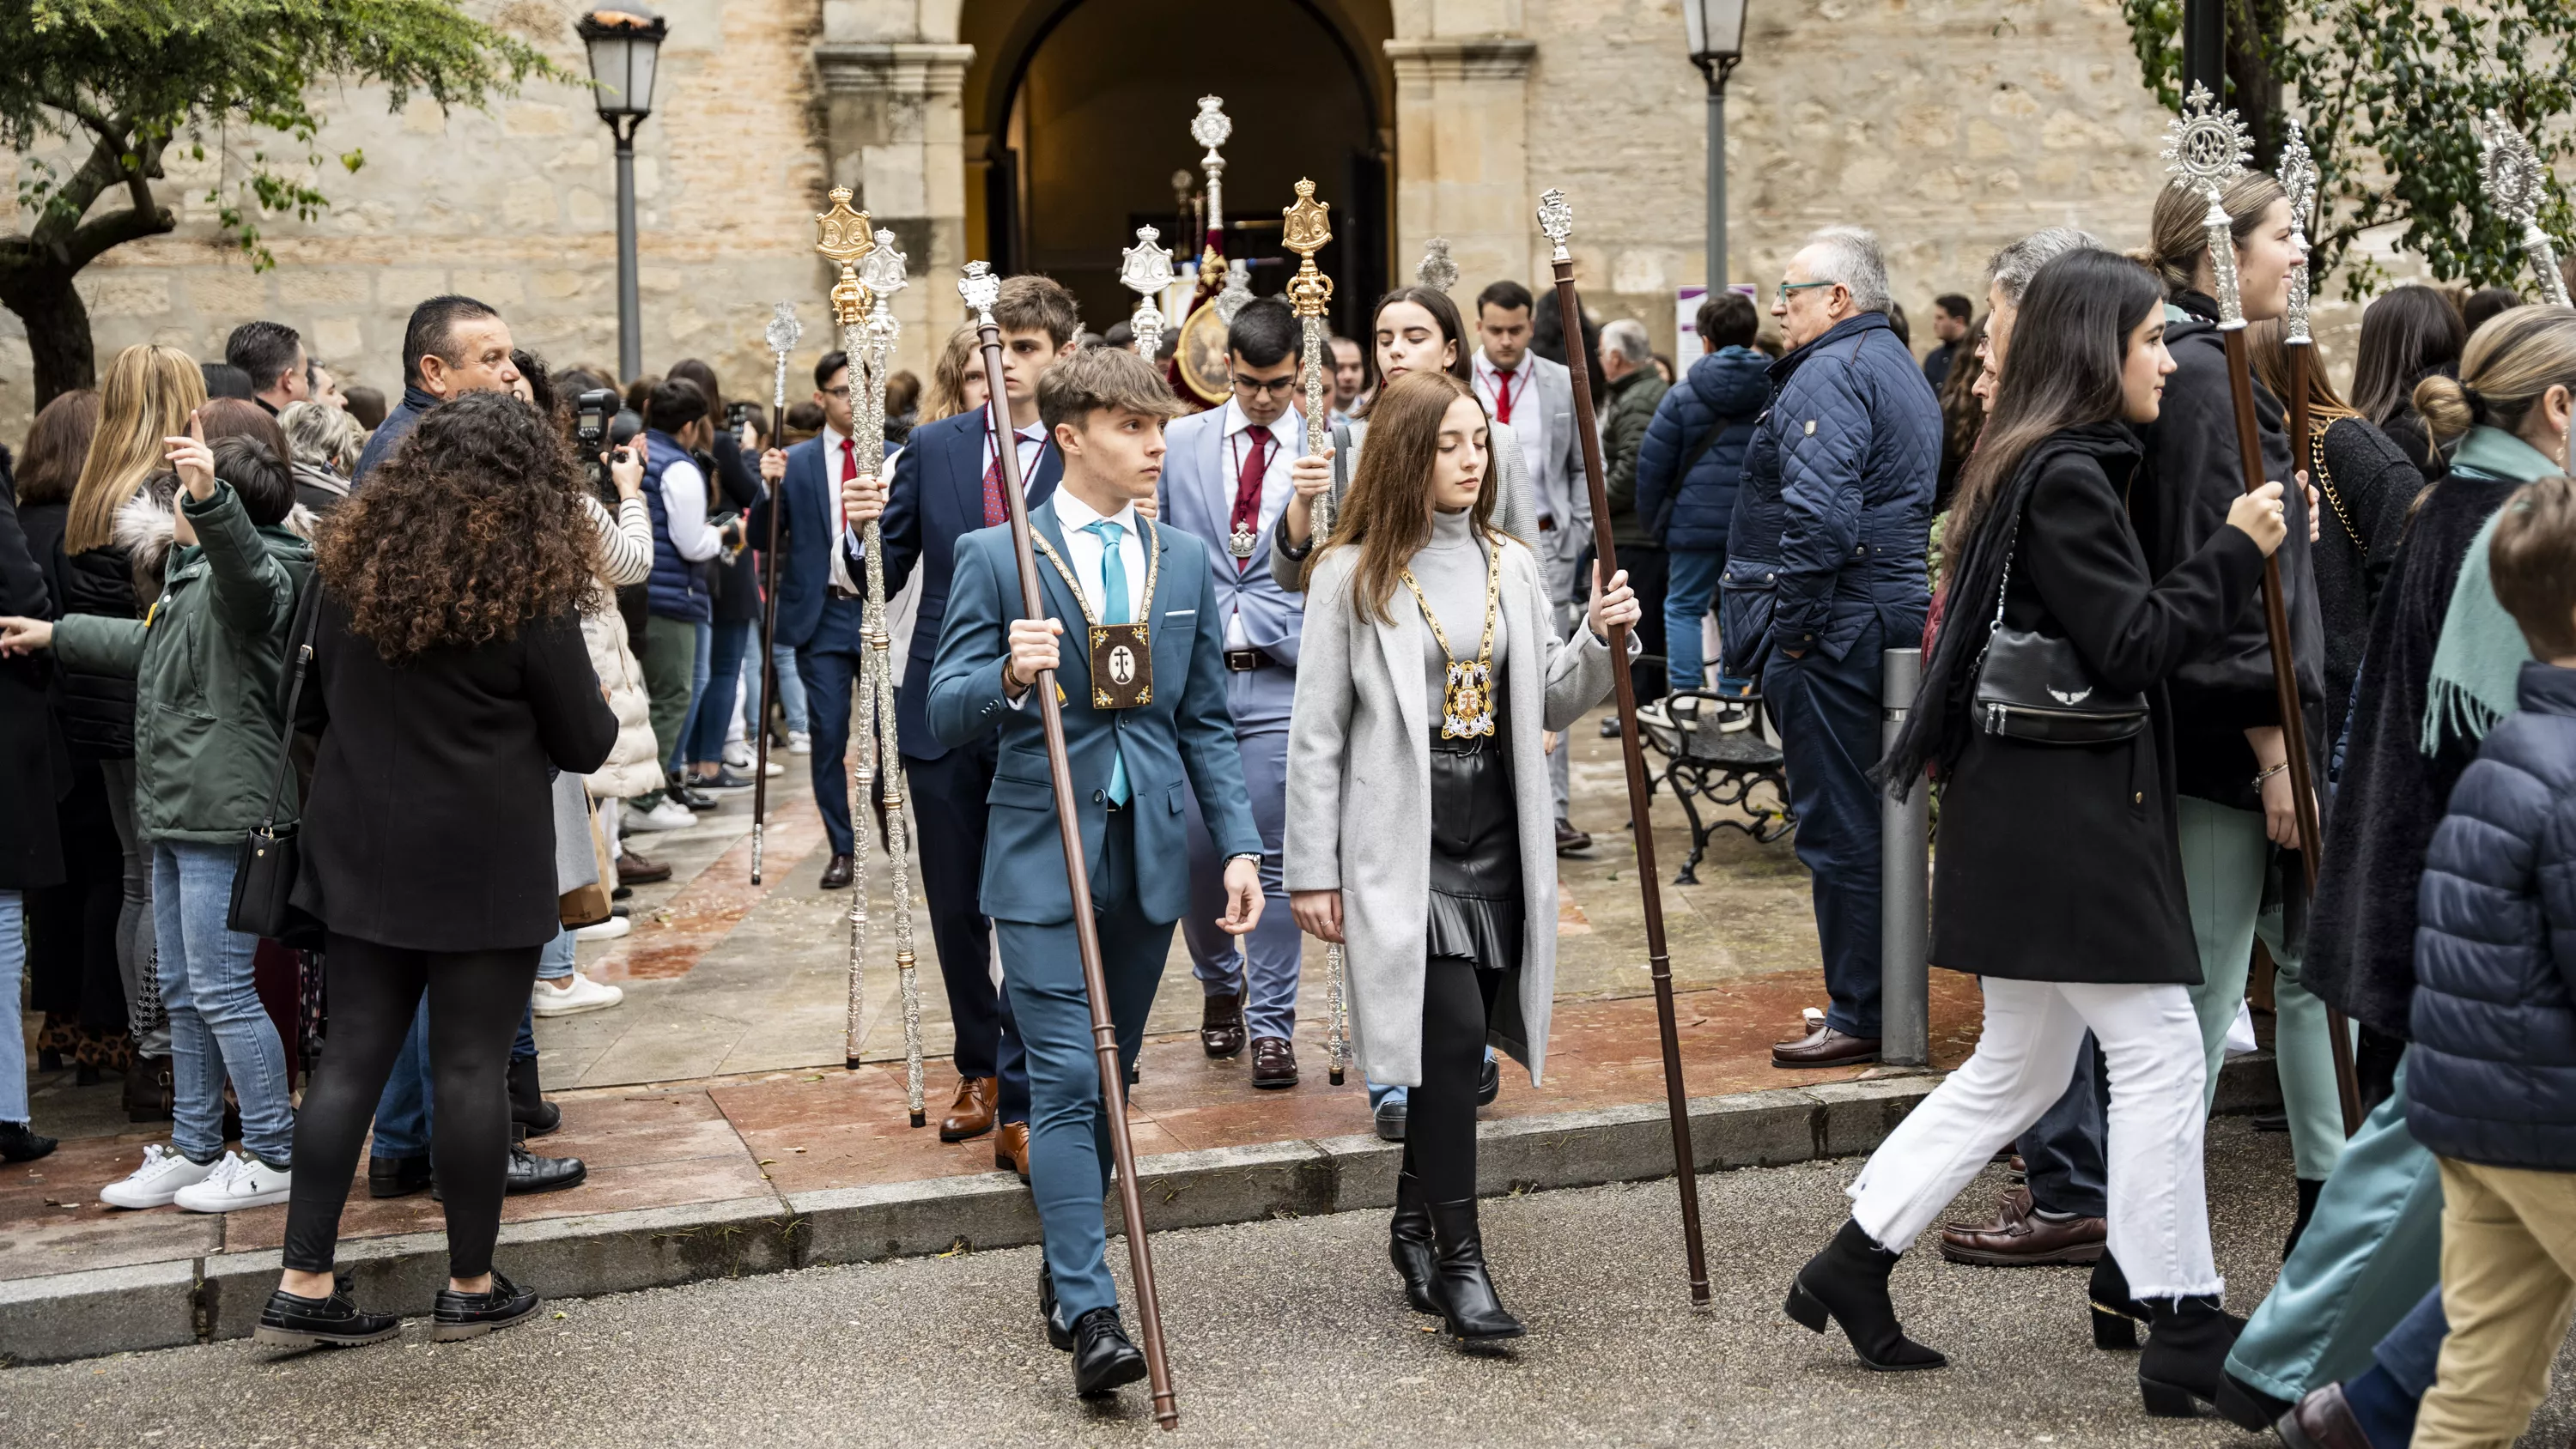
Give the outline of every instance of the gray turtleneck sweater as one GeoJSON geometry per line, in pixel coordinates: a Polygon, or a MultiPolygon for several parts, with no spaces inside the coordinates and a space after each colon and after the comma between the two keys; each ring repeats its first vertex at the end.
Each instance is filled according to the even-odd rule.
{"type": "MultiPolygon", "coordinates": [[[[1408,566],[1460,660],[1475,659],[1484,631],[1490,544],[1474,536],[1468,510],[1456,512],[1434,511],[1432,537],[1413,557],[1408,566]]],[[[1422,632],[1427,685],[1427,716],[1436,723],[1443,714],[1448,658],[1427,626],[1422,632]]],[[[1505,624],[1498,612],[1492,656],[1497,698],[1506,649],[1505,624]]]]}

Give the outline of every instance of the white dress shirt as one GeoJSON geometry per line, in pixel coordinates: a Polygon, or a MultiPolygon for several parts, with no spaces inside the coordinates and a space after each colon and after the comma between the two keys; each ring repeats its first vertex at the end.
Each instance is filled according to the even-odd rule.
{"type": "MultiPolygon", "coordinates": [[[[1481,347],[1473,359],[1473,387],[1497,421],[1507,421],[1519,443],[1530,479],[1543,477],[1542,461],[1546,456],[1547,420],[1534,384],[1536,371],[1527,352],[1507,379],[1491,362],[1481,347]],[[1500,418],[1499,395],[1508,385],[1513,409],[1508,420],[1500,418]]],[[[1542,521],[1553,517],[1545,492],[1533,484],[1533,500],[1542,521]]]]}
{"type": "Polygon", "coordinates": [[[668,464],[661,475],[667,534],[676,553],[683,561],[696,562],[713,558],[721,548],[721,536],[707,525],[707,484],[704,476],[690,458],[680,457],[668,464]]]}
{"type": "MultiPolygon", "coordinates": [[[[1278,420],[1257,430],[1270,436],[1255,536],[1265,538],[1294,493],[1290,475],[1294,460],[1303,453],[1304,421],[1300,410],[1292,405],[1278,420]]],[[[1256,428],[1243,413],[1238,401],[1230,397],[1224,407],[1224,469],[1220,481],[1222,505],[1219,518],[1230,532],[1233,504],[1243,465],[1250,455],[1256,428]]],[[[1239,615],[1239,607],[1228,607],[1225,638],[1228,650],[1251,647],[1239,615]]]]}
{"type": "MultiPolygon", "coordinates": [[[[1099,536],[1088,531],[1090,525],[1108,520],[1121,527],[1120,550],[1126,574],[1128,622],[1145,622],[1147,558],[1140,517],[1131,501],[1107,519],[1061,486],[1053,496],[1055,512],[1065,543],[1063,557],[1093,615],[1108,622],[1107,595],[1103,566],[1106,551],[1099,536]]],[[[1058,650],[1087,654],[1089,645],[1083,622],[1069,620],[1058,650]]],[[[1026,690],[1008,701],[1013,709],[1022,707],[1030,693],[1026,690]]],[[[1052,565],[1040,565],[1051,573],[1052,565]]]]}

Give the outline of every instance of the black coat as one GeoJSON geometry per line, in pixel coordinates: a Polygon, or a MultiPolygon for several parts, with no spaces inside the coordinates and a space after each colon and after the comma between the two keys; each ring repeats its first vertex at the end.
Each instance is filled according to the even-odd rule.
{"type": "Polygon", "coordinates": [[[2337,419],[2325,429],[2319,443],[2325,467],[2309,470],[2324,499],[2313,563],[2324,632],[2325,727],[2330,737],[2341,734],[2353,683],[2367,639],[2372,610],[2388,576],[2423,476],[2395,442],[2366,420],[2357,416],[2337,419]]]}
{"type": "MultiPolygon", "coordinates": [[[[60,884],[66,875],[56,805],[73,784],[72,763],[59,724],[54,691],[55,664],[47,652],[0,660],[0,890],[28,891],[60,884]]],[[[55,615],[44,574],[19,523],[12,490],[0,475],[0,615],[49,618],[55,615]]],[[[15,1030],[17,1003],[14,996],[6,1005],[10,1027],[15,1030]]]]}
{"type": "MultiPolygon", "coordinates": [[[[1931,959],[1952,969],[2009,979],[2111,983],[2196,983],[2201,979],[2183,884],[2174,786],[2174,717],[2166,682],[2225,630],[2259,585],[2263,555],[2243,532],[2224,527],[2161,577],[2149,568],[2124,497],[2139,478],[2136,438],[2125,425],[2101,424],[2062,432],[2039,446],[2021,468],[2031,485],[2005,590],[2005,623],[2071,641],[2100,689],[2143,693],[2150,703],[2150,728],[2126,741],[2096,746],[2038,744],[1984,734],[1968,723],[1968,742],[1941,796],[1931,959]]],[[[1993,617],[1991,599],[1953,599],[1942,627],[1987,629],[1993,617]]]]}
{"type": "MultiPolygon", "coordinates": [[[[713,477],[719,500],[715,511],[737,510],[747,522],[765,494],[756,470],[756,459],[745,456],[732,433],[719,431],[713,449],[713,477]]],[[[757,570],[752,549],[746,547],[734,552],[729,562],[720,554],[713,564],[716,580],[711,619],[719,623],[755,622],[760,616],[757,570]]]]}
{"type": "MultiPolygon", "coordinates": [[[[30,548],[42,567],[55,618],[78,614],[130,619],[140,616],[128,549],[111,544],[75,555],[66,553],[64,543],[69,507],[66,501],[26,507],[22,517],[30,548]]],[[[91,759],[131,759],[137,686],[132,676],[61,669],[59,697],[65,738],[76,756],[91,759]]]]}
{"type": "Polygon", "coordinates": [[[475,647],[434,649],[399,667],[385,663],[371,643],[350,633],[346,608],[326,594],[316,627],[316,657],[303,694],[303,726],[322,735],[311,792],[302,820],[302,873],[293,899],[333,932],[390,946],[435,951],[468,951],[542,946],[559,928],[550,768],[586,775],[604,764],[619,729],[593,671],[576,615],[570,613],[522,628],[516,637],[475,647]]]}

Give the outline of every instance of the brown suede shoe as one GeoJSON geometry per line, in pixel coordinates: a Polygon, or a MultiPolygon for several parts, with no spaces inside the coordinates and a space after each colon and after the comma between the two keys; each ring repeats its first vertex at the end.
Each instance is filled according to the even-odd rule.
{"type": "Polygon", "coordinates": [[[631,886],[668,880],[672,874],[672,867],[665,863],[652,861],[630,850],[622,849],[615,863],[620,884],[631,886]]]}
{"type": "Polygon", "coordinates": [[[1024,1185],[1029,1181],[1028,1127],[1025,1122],[1000,1123],[994,1139],[995,1168],[1013,1170],[1024,1185]]]}
{"type": "Polygon", "coordinates": [[[2276,1432],[2291,1449],[2372,1449],[2371,1443],[2353,1415],[2338,1384],[2330,1383],[2309,1392],[2275,1425],[2276,1432]]]}
{"type": "Polygon", "coordinates": [[[1298,1085],[1299,1073],[1291,1041],[1287,1038],[1263,1037],[1252,1040],[1253,1084],[1257,1089],[1283,1089],[1298,1085]]]}
{"type": "Polygon", "coordinates": [[[983,1135],[994,1128],[998,1088],[998,1077],[961,1077],[950,1112],[940,1123],[940,1137],[943,1142],[959,1142],[983,1135]]]}
{"type": "Polygon", "coordinates": [[[1772,1052],[1773,1065],[1780,1068],[1825,1068],[1868,1064],[1880,1060],[1881,1039],[1852,1036],[1826,1026],[1819,1026],[1806,1037],[1775,1043],[1772,1052]]]}
{"type": "Polygon", "coordinates": [[[1238,994],[1206,995],[1203,1004],[1203,1019],[1200,1036],[1204,1052],[1210,1059],[1226,1059],[1239,1055],[1246,1043],[1246,1028],[1242,1008],[1242,997],[1238,994]]]}
{"type": "Polygon", "coordinates": [[[2103,1256],[2107,1230],[2106,1219],[2091,1216],[2052,1221],[2037,1214],[2028,1188],[2015,1188],[2002,1195],[1999,1220],[1989,1223],[1951,1223],[1942,1227],[1942,1257],[1965,1265],[2001,1267],[2092,1264],[2103,1256]]]}

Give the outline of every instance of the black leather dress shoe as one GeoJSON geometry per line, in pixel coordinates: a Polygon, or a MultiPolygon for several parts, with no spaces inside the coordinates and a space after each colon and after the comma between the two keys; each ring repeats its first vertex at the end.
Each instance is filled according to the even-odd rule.
{"type": "Polygon", "coordinates": [[[828,890],[846,889],[851,885],[853,878],[853,861],[850,855],[836,852],[830,858],[819,882],[820,888],[828,890]]]}
{"type": "Polygon", "coordinates": [[[1273,1090],[1295,1087],[1300,1079],[1291,1040],[1280,1037],[1260,1037],[1252,1041],[1253,1066],[1252,1085],[1258,1089],[1273,1090]]]}
{"type": "Polygon", "coordinates": [[[368,1170],[369,1196],[380,1199],[403,1197],[432,1185],[432,1166],[429,1156],[387,1157],[370,1154],[368,1170]]]}
{"type": "Polygon", "coordinates": [[[1405,1140],[1408,1125],[1409,1101],[1407,1096],[1391,1094],[1378,1104],[1373,1113],[1374,1126],[1378,1137],[1389,1142],[1401,1142],[1405,1140]]]}
{"type": "Polygon", "coordinates": [[[1075,1385],[1078,1396],[1092,1398],[1112,1395],[1118,1387],[1147,1377],[1146,1361],[1124,1332],[1114,1306],[1092,1309],[1077,1319],[1073,1327],[1075,1385]]]}
{"type": "Polygon", "coordinates": [[[1240,994],[1206,995],[1203,1000],[1203,1018],[1200,1033],[1203,1050],[1210,1059],[1227,1059],[1239,1054],[1246,1044],[1246,1030],[1240,994]]]}
{"type": "Polygon", "coordinates": [[[481,1336],[518,1322],[537,1312],[541,1299],[533,1291],[520,1288],[496,1270],[490,1274],[491,1286],[488,1292],[469,1294],[442,1287],[435,1299],[432,1333],[433,1341],[455,1341],[481,1336]]]}
{"type": "Polygon", "coordinates": [[[1052,1280],[1051,1272],[1042,1259],[1040,1266],[1040,1308],[1048,1343],[1055,1351],[1070,1352],[1075,1348],[1075,1338],[1072,1329],[1063,1320],[1052,1280]]]}
{"type": "Polygon", "coordinates": [[[399,1332],[399,1319],[394,1315],[368,1313],[356,1307],[350,1295],[348,1278],[337,1275],[333,1294],[322,1300],[276,1290],[271,1293],[253,1333],[254,1342],[268,1346],[300,1349],[321,1346],[360,1346],[394,1337],[399,1332]]]}
{"type": "MultiPolygon", "coordinates": [[[[535,1155],[521,1140],[512,1142],[504,1188],[505,1196],[527,1195],[571,1188],[586,1180],[586,1164],[577,1157],[554,1158],[535,1155]]],[[[431,1185],[432,1200],[444,1202],[443,1194],[433,1178],[431,1185]]]]}
{"type": "Polygon", "coordinates": [[[1589,833],[1579,830],[1562,818],[1555,822],[1555,849],[1560,856],[1577,854],[1591,849],[1593,841],[1589,833]]]}
{"type": "Polygon", "coordinates": [[[2371,1441],[2354,1416],[2338,1383],[2329,1383],[2311,1391],[2275,1422],[2275,1431],[2289,1449],[2373,1449],[2371,1441]]]}

